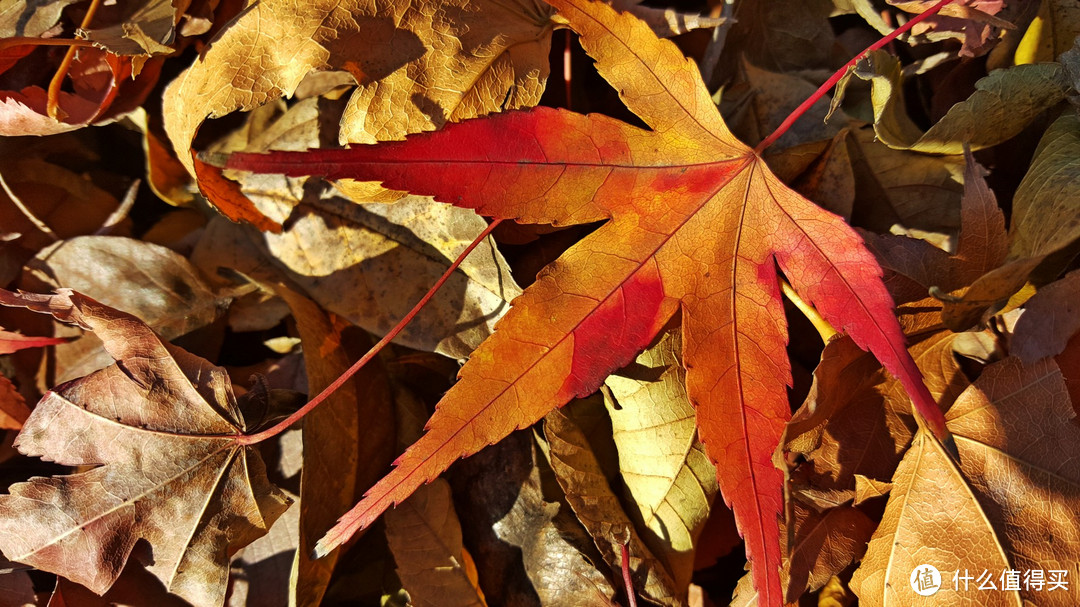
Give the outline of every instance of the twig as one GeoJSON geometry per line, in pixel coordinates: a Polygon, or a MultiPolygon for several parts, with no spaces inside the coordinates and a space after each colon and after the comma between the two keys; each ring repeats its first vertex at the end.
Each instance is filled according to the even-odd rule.
{"type": "Polygon", "coordinates": [[[21,200],[12,190],[4,178],[0,173],[0,186],[13,203],[28,220],[39,230],[49,237],[54,241],[60,241],[61,239],[47,224],[36,216],[21,200]]]}
{"type": "Polygon", "coordinates": [[[937,13],[954,0],[941,0],[928,10],[914,17],[893,31],[865,49],[849,61],[839,70],[835,73],[805,101],[793,111],[775,131],[767,137],[755,148],[755,152],[760,154],[778,139],[805,113],[818,101],[823,97],[864,57],[870,52],[881,48],[922,21],[937,13]]]}
{"type": "Polygon", "coordinates": [[[135,201],[141,180],[136,179],[127,190],[120,204],[106,219],[100,228],[94,232],[94,235],[105,235],[111,232],[113,228],[127,217],[135,201]]]}
{"type": "Polygon", "coordinates": [[[469,254],[501,223],[503,219],[496,219],[482,232],[471,243],[457,258],[417,304],[411,309],[409,313],[361,358],[314,398],[288,417],[267,430],[254,434],[236,436],[236,443],[242,445],[251,445],[280,434],[306,415],[345,383],[373,358],[401,332],[427,304],[437,292],[453,274],[469,254]]]}
{"type": "Polygon", "coordinates": [[[709,87],[710,93],[715,85],[713,81],[720,57],[725,46],[728,33],[734,22],[733,16],[734,10],[734,0],[724,0],[721,10],[720,17],[724,19],[723,23],[713,29],[711,40],[705,51],[700,68],[703,79],[709,87]]]}
{"type": "MultiPolygon", "coordinates": [[[[65,116],[60,116],[59,99],[60,89],[73,61],[78,48],[77,46],[70,46],[49,85],[46,106],[47,115],[56,120],[62,120],[65,116]]],[[[88,29],[98,8],[102,4],[102,0],[92,0],[82,21],[79,29],[88,29]]]]}
{"type": "Polygon", "coordinates": [[[622,574],[629,603],[629,607],[637,607],[636,594],[633,584],[630,569],[629,540],[621,545],[621,556],[622,574]]]}

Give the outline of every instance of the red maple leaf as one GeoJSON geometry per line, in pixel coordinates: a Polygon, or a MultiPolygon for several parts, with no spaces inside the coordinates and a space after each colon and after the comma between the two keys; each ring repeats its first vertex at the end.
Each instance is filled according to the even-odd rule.
{"type": "Polygon", "coordinates": [[[849,225],[790,190],[771,173],[757,153],[737,140],[725,125],[695,67],[671,42],[658,40],[641,21],[590,0],[550,0],[573,27],[602,74],[652,130],[644,130],[607,117],[540,108],[448,125],[442,131],[412,136],[407,141],[337,150],[231,156],[228,169],[381,181],[386,187],[426,195],[491,217],[554,225],[606,222],[543,271],[498,324],[495,334],[476,350],[428,423],[426,434],[397,459],[396,466],[321,540],[318,551],[328,552],[459,459],[541,419],[550,410],[596,390],[608,374],[630,362],[681,308],[687,387],[707,454],[717,464],[719,485],[744,537],[762,605],[781,605],[779,515],[782,504],[782,474],[771,461],[790,412],[784,385],[791,384],[786,328],[777,277],[777,265],[799,293],[828,320],[874,354],[901,381],[936,435],[947,436],[941,415],[907,352],[876,262],[849,225]]]}

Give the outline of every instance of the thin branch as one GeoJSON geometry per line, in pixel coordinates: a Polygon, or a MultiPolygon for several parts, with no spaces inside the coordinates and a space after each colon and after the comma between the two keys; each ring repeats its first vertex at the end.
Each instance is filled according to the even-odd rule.
{"type": "Polygon", "coordinates": [[[129,187],[119,206],[108,216],[100,228],[94,232],[94,235],[105,235],[110,233],[112,229],[127,217],[135,201],[141,180],[136,179],[129,187]]]}
{"type": "MultiPolygon", "coordinates": [[[[46,105],[47,115],[56,120],[61,120],[67,116],[60,115],[59,101],[60,89],[73,61],[78,48],[77,46],[71,46],[66,53],[61,63],[49,84],[46,105]]],[[[84,29],[89,28],[94,16],[103,0],[92,0],[79,28],[84,29]]]]}
{"type": "Polygon", "coordinates": [[[776,130],[755,147],[755,153],[760,154],[790,129],[792,125],[818,101],[823,97],[863,58],[870,52],[881,48],[922,21],[937,13],[954,0],[941,0],[926,11],[914,17],[901,26],[868,47],[848,62],[839,70],[835,73],[805,101],[792,112],[776,130]]]}
{"type": "Polygon", "coordinates": [[[437,292],[453,274],[469,254],[501,223],[503,219],[496,219],[482,232],[471,243],[457,258],[424,296],[397,325],[393,328],[360,359],[314,398],[288,417],[267,430],[250,435],[241,435],[236,437],[236,443],[242,445],[251,445],[273,437],[283,432],[325,400],[346,382],[398,335],[428,303],[437,292]]]}
{"type": "Polygon", "coordinates": [[[36,216],[22,201],[14,192],[7,183],[2,174],[0,174],[0,186],[13,203],[28,220],[39,230],[55,241],[60,241],[61,239],[47,224],[36,216]]]}

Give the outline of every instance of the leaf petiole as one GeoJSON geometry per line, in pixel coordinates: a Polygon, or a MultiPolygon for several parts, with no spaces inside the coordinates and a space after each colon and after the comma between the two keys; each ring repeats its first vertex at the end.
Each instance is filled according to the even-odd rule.
{"type": "Polygon", "coordinates": [[[906,23],[869,46],[839,69],[808,98],[801,104],[768,136],[755,147],[755,153],[760,154],[774,143],[804,114],[823,97],[864,57],[870,52],[881,48],[902,34],[910,30],[913,26],[937,13],[954,0],[941,0],[929,9],[910,19],[906,23]]]}
{"type": "Polygon", "coordinates": [[[396,337],[428,303],[438,291],[453,274],[469,254],[501,223],[503,219],[494,219],[466,248],[454,261],[414,307],[378,342],[362,357],[333,382],[297,411],[272,427],[254,434],[236,436],[236,443],[240,445],[251,445],[273,437],[283,432],[306,415],[331,395],[354,375],[396,337]]]}

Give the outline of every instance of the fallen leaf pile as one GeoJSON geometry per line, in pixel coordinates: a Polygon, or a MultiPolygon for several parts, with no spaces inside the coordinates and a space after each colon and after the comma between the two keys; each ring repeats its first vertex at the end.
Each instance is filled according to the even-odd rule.
{"type": "Polygon", "coordinates": [[[13,0],[0,9],[0,293],[0,607],[38,605],[677,605],[1080,605],[1080,279],[1080,11],[1068,1],[743,0],[644,6],[632,0],[377,0],[373,2],[13,0]],[[445,273],[445,283],[380,353],[342,384],[337,379],[397,324],[445,273]],[[843,70],[868,44],[915,18],[916,26],[843,70]],[[330,385],[328,396],[294,423],[294,413],[330,385]],[[836,72],[838,85],[814,91],[836,72]]]}

